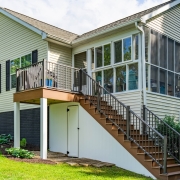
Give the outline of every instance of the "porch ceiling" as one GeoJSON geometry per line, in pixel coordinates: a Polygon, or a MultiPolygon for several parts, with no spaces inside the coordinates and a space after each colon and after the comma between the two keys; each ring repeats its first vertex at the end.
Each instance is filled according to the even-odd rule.
{"type": "Polygon", "coordinates": [[[37,88],[39,89],[35,89],[19,92],[13,94],[13,102],[18,102],[32,104],[40,104],[40,98],[47,98],[48,105],[51,104],[61,103],[66,102],[79,102],[80,96],[80,94],[78,94],[70,92],[65,92],[52,89],[42,88],[37,88]]]}

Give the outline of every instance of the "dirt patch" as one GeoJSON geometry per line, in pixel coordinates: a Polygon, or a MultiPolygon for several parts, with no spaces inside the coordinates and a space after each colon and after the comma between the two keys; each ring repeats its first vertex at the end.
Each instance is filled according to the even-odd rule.
{"type": "Polygon", "coordinates": [[[6,148],[10,148],[13,147],[13,142],[10,142],[12,143],[0,145],[0,153],[4,155],[5,155],[9,154],[5,151],[6,148]]]}

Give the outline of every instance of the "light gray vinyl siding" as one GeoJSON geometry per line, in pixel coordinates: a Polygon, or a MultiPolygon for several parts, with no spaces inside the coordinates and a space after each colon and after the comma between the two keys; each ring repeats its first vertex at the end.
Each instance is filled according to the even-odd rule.
{"type": "Polygon", "coordinates": [[[173,39],[180,42],[180,30],[179,32],[180,26],[180,5],[178,5],[173,8],[172,8],[164,13],[161,14],[149,20],[148,21],[146,25],[147,26],[163,34],[164,34],[173,39]]]}
{"type": "MultiPolygon", "coordinates": [[[[1,112],[12,111],[13,109],[13,92],[14,94],[16,90],[15,88],[10,90],[11,91],[6,91],[6,61],[8,60],[12,60],[21,56],[26,55],[37,49],[38,51],[38,61],[42,61],[43,59],[47,59],[47,42],[43,40],[41,36],[23,26],[0,13],[0,63],[2,67],[2,76],[1,81],[2,89],[2,93],[0,93],[0,114],[1,112]]],[[[21,105],[21,109],[26,109],[38,107],[34,105],[22,104],[21,105]]]]}
{"type": "Polygon", "coordinates": [[[70,66],[72,66],[72,55],[71,48],[65,47],[57,44],[51,43],[49,41],[48,47],[49,45],[49,58],[48,60],[52,62],[59,63],[70,66]]]}
{"type": "Polygon", "coordinates": [[[150,93],[152,92],[147,92],[147,107],[154,113],[161,118],[164,118],[166,114],[167,115],[174,116],[177,118],[175,119],[179,119],[180,110],[179,106],[180,102],[180,99],[171,97],[169,96],[165,96],[160,94],[150,93]]]}
{"type": "Polygon", "coordinates": [[[130,107],[136,114],[140,116],[141,114],[141,107],[142,99],[142,95],[141,91],[137,90],[138,91],[127,92],[114,94],[114,95],[116,98],[127,106],[131,106],[130,107]]]}

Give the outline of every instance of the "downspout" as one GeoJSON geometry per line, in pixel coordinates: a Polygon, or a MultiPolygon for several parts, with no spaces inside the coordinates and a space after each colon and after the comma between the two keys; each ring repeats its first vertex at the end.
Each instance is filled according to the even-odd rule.
{"type": "Polygon", "coordinates": [[[143,85],[142,83],[143,87],[142,89],[143,91],[143,104],[146,105],[146,73],[145,69],[146,70],[145,55],[145,35],[144,31],[142,27],[138,26],[138,24],[139,23],[135,22],[135,25],[137,29],[141,31],[141,41],[142,39],[141,44],[142,44],[141,47],[141,57],[142,61],[141,59],[142,64],[143,80],[143,85]]]}

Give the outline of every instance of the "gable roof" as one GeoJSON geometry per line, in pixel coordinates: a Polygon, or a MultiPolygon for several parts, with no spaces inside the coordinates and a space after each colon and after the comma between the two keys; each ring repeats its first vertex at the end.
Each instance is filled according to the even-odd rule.
{"type": "Polygon", "coordinates": [[[62,40],[64,42],[69,43],[78,36],[77,34],[70,32],[54,26],[38,20],[25,15],[19,13],[6,8],[1,8],[4,10],[14,16],[31,25],[46,33],[51,37],[58,38],[62,40]]]}
{"type": "Polygon", "coordinates": [[[81,35],[80,36],[76,34],[62,29],[46,23],[38,20],[19,13],[6,8],[0,8],[1,9],[2,9],[6,12],[28,24],[40,30],[41,31],[46,33],[47,37],[51,38],[55,40],[58,40],[64,43],[69,44],[75,43],[85,40],[83,39],[88,39],[92,37],[96,36],[100,34],[107,33],[105,32],[110,31],[113,29],[121,27],[127,24],[128,23],[132,23],[137,21],[141,21],[141,19],[142,17],[151,13],[177,0],[171,0],[169,1],[164,3],[148,9],[132,15],[122,19],[116,21],[98,28],[88,32],[81,35]]]}

